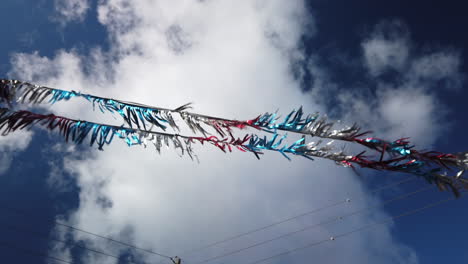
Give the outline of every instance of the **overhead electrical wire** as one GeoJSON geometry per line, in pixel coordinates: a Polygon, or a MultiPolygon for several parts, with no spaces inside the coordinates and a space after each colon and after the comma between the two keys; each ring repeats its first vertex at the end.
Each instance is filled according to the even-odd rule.
{"type": "MultiPolygon", "coordinates": [[[[198,251],[238,238],[287,222],[303,216],[309,215],[322,210],[340,205],[341,204],[348,203],[351,199],[346,199],[336,203],[309,211],[268,225],[231,237],[222,240],[197,249],[190,250],[189,253],[196,250],[198,251]]],[[[141,248],[131,244],[107,237],[85,230],[78,228],[74,226],[65,224],[56,220],[55,225],[61,226],[80,232],[116,243],[133,249],[167,258],[168,260],[173,258],[147,249],[141,248]]],[[[370,191],[370,193],[374,193],[393,187],[416,180],[418,178],[412,177],[411,178],[407,178],[397,182],[392,183],[382,186],[370,191]]],[[[30,217],[31,215],[21,210],[0,203],[0,208],[25,216],[30,217]]],[[[73,244],[85,250],[86,250],[109,257],[116,259],[120,257],[82,246],[75,243],[73,244]]],[[[6,225],[11,228],[21,232],[21,230],[25,231],[24,228],[17,227],[10,225],[6,225]]],[[[29,230],[34,235],[48,237],[48,235],[42,234],[35,231],[29,230]]],[[[68,244],[68,242],[54,238],[49,238],[59,243],[68,244]]],[[[355,200],[362,199],[360,198],[356,198],[355,200]]]]}
{"type": "Polygon", "coordinates": [[[282,256],[298,251],[320,245],[325,243],[334,241],[339,238],[343,237],[377,226],[386,224],[403,217],[415,214],[422,211],[429,209],[456,199],[458,198],[451,197],[451,198],[442,199],[437,201],[415,209],[390,217],[384,220],[365,225],[361,227],[353,229],[353,230],[336,235],[330,237],[316,242],[311,243],[307,245],[289,250],[267,257],[251,262],[246,264],[256,264],[260,263],[282,256]]]}
{"type": "MultiPolygon", "coordinates": [[[[54,220],[54,223],[59,226],[62,226],[66,228],[87,234],[96,237],[112,242],[118,244],[143,252],[144,252],[155,255],[171,260],[172,258],[173,257],[160,253],[147,249],[142,248],[135,245],[105,236],[92,232],[83,229],[54,220]]],[[[28,217],[32,217],[32,215],[27,213],[27,212],[14,208],[4,204],[5,203],[0,203],[0,208],[28,217]]]]}
{"type": "MultiPolygon", "coordinates": [[[[339,234],[326,239],[321,240],[304,246],[281,252],[282,253],[277,254],[248,263],[249,264],[256,264],[260,263],[288,254],[308,248],[336,240],[338,238],[347,236],[376,226],[385,224],[403,217],[411,215],[434,207],[439,205],[457,199],[451,196],[451,198],[443,199],[436,202],[431,203],[425,206],[414,209],[395,216],[390,217],[385,220],[369,224],[363,226],[344,233],[339,234]]],[[[16,250],[21,251],[27,254],[32,255],[44,257],[55,261],[70,264],[74,263],[66,260],[51,256],[47,254],[20,247],[7,242],[0,241],[0,247],[4,247],[11,248],[16,250]]],[[[404,195],[407,197],[419,192],[421,192],[428,187],[410,193],[404,195]]],[[[394,201],[397,199],[402,199],[402,197],[397,197],[392,199],[394,201]]],[[[168,258],[172,261],[172,256],[168,258]]],[[[351,214],[358,214],[355,212],[351,214]]]]}
{"type": "Polygon", "coordinates": [[[332,223],[337,222],[345,218],[365,212],[369,210],[378,208],[384,205],[397,201],[406,199],[416,194],[421,193],[430,189],[434,186],[425,186],[414,191],[397,196],[383,201],[379,205],[370,206],[345,214],[334,217],[328,220],[311,225],[302,228],[298,230],[287,233],[276,237],[253,244],[248,246],[225,253],[220,255],[208,258],[196,263],[197,264],[201,264],[209,262],[242,252],[243,251],[257,247],[277,240],[282,239],[289,236],[307,231],[317,227],[332,223]]]}
{"type": "Polygon", "coordinates": [[[32,250],[21,247],[7,242],[0,241],[0,247],[8,248],[18,250],[16,251],[20,251],[29,255],[44,257],[48,259],[53,260],[57,262],[65,263],[70,264],[74,264],[73,262],[59,258],[48,255],[48,254],[32,250]]]}
{"type": "MultiPolygon", "coordinates": [[[[359,200],[364,198],[364,196],[356,198],[347,198],[336,202],[329,205],[324,206],[302,213],[277,221],[267,225],[263,226],[232,236],[222,239],[212,243],[207,244],[203,246],[186,251],[180,254],[183,256],[188,256],[193,255],[193,252],[197,251],[201,251],[214,246],[221,244],[255,233],[290,221],[309,215],[331,208],[344,204],[348,203],[353,200],[359,200]]],[[[406,178],[400,181],[391,183],[377,188],[368,192],[371,193],[375,193],[403,184],[408,183],[417,179],[416,177],[409,177],[411,178],[406,178]]]]}
{"type": "MultiPolygon", "coordinates": [[[[19,233],[29,234],[45,239],[49,239],[56,242],[61,243],[65,245],[69,245],[71,244],[84,250],[91,252],[108,257],[114,258],[114,259],[118,260],[122,259],[118,256],[117,256],[98,250],[84,246],[81,245],[75,242],[71,243],[57,238],[51,237],[47,234],[43,233],[33,230],[9,224],[2,223],[1,226],[9,228],[7,230],[13,231],[19,233]]],[[[137,263],[132,261],[127,261],[127,263],[133,263],[137,263]]]]}

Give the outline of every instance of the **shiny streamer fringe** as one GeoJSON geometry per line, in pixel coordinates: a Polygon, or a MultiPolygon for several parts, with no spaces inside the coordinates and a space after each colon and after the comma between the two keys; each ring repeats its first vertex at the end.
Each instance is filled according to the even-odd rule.
{"type": "Polygon", "coordinates": [[[68,91],[40,86],[25,82],[14,80],[0,79],[0,98],[10,105],[15,100],[22,103],[41,103],[48,98],[49,104],[64,100],[68,100],[74,97],[82,97],[93,103],[93,108],[97,105],[102,112],[118,113],[130,127],[147,130],[147,124],[156,126],[165,131],[169,125],[175,131],[180,131],[172,115],[178,114],[194,134],[202,133],[205,137],[209,134],[206,127],[213,129],[222,137],[227,137],[233,128],[241,129],[249,127],[275,133],[279,130],[328,139],[355,142],[371,149],[378,151],[382,156],[386,153],[393,155],[411,155],[411,147],[405,139],[389,142],[375,138],[359,138],[371,132],[362,132],[357,124],[341,129],[333,129],[335,123],[327,121],[325,117],[320,117],[318,113],[305,115],[302,108],[291,111],[281,122],[277,113],[266,113],[250,120],[241,121],[214,117],[187,112],[190,107],[190,103],[172,110],[116,100],[73,91],[68,91]]]}
{"type": "Polygon", "coordinates": [[[335,124],[322,117],[317,113],[306,116],[301,108],[291,111],[281,122],[277,113],[266,113],[250,120],[242,121],[225,119],[192,113],[185,111],[190,108],[190,103],[173,110],[148,106],[85,94],[79,92],[62,90],[40,86],[15,80],[1,79],[0,84],[0,97],[10,105],[15,98],[17,102],[25,103],[41,103],[49,97],[48,103],[53,103],[64,100],[68,100],[74,97],[82,97],[93,103],[93,109],[97,105],[102,112],[118,113],[132,129],[134,125],[139,129],[147,130],[147,124],[158,127],[165,131],[169,125],[174,131],[180,131],[172,115],[178,114],[194,134],[201,133],[206,137],[210,134],[205,127],[213,128],[222,138],[228,136],[234,128],[244,129],[242,128],[250,127],[268,132],[275,133],[279,130],[328,139],[354,142],[380,153],[380,159],[382,163],[386,154],[393,158],[397,156],[404,156],[408,158],[418,159],[425,158],[410,145],[409,141],[405,138],[390,142],[374,137],[360,138],[370,133],[370,131],[362,132],[357,124],[341,129],[333,129],[335,124]]]}
{"type": "Polygon", "coordinates": [[[95,123],[58,116],[52,114],[44,115],[26,111],[11,111],[7,108],[0,108],[0,131],[5,135],[21,129],[30,128],[34,125],[40,125],[51,131],[57,129],[67,142],[70,141],[77,144],[82,144],[86,137],[90,137],[90,146],[96,143],[99,150],[103,150],[104,145],[110,144],[115,137],[125,140],[128,146],[139,145],[147,146],[148,142],[152,142],[159,154],[164,146],[168,148],[172,145],[180,156],[186,154],[192,159],[197,158],[193,151],[192,144],[196,142],[201,144],[210,143],[224,152],[232,152],[233,148],[245,152],[252,152],[258,159],[264,151],[277,151],[289,160],[289,155],[301,156],[312,160],[317,157],[334,161],[336,164],[352,168],[356,165],[377,170],[395,171],[409,173],[423,177],[430,183],[435,184],[442,190],[451,189],[456,196],[460,195],[459,189],[468,189],[468,181],[461,177],[463,173],[468,167],[468,153],[448,154],[433,152],[420,153],[423,160],[410,159],[404,156],[385,160],[372,160],[365,156],[363,152],[356,156],[346,155],[343,151],[337,152],[332,152],[332,142],[320,147],[321,141],[306,143],[304,137],[289,145],[283,143],[287,136],[274,133],[271,139],[254,135],[246,135],[242,138],[236,138],[231,134],[225,138],[219,138],[215,136],[203,137],[192,137],[175,134],[164,133],[95,123]],[[459,170],[455,176],[448,176],[447,171],[459,170]]]}
{"type": "Polygon", "coordinates": [[[9,104],[17,97],[17,102],[42,103],[47,97],[49,103],[70,99],[77,96],[82,97],[93,103],[93,108],[97,105],[102,112],[107,111],[113,113],[117,112],[132,129],[134,124],[138,129],[147,129],[147,123],[154,125],[165,131],[169,125],[174,130],[180,130],[171,114],[178,113],[194,134],[200,133],[206,136],[210,134],[205,127],[211,127],[222,137],[226,137],[234,127],[241,129],[251,127],[273,133],[279,130],[309,135],[322,138],[355,142],[380,153],[380,162],[384,161],[384,154],[390,155],[391,158],[397,156],[404,156],[408,158],[419,159],[423,158],[418,151],[413,150],[407,139],[401,139],[391,142],[372,137],[360,138],[370,132],[362,132],[356,124],[342,129],[333,129],[335,123],[327,121],[324,117],[320,118],[318,113],[305,116],[301,108],[294,110],[280,122],[277,113],[266,113],[254,119],[245,121],[231,120],[186,112],[190,107],[190,103],[173,110],[159,108],[94,96],[73,91],[67,91],[40,86],[15,80],[0,80],[0,97],[9,104]]]}

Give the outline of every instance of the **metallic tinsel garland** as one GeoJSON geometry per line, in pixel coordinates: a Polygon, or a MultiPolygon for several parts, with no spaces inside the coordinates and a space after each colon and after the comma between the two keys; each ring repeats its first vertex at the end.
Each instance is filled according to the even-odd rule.
{"type": "Polygon", "coordinates": [[[458,197],[460,189],[468,189],[468,181],[461,177],[463,173],[468,167],[468,153],[448,154],[433,152],[418,153],[421,159],[417,160],[407,156],[403,156],[387,159],[372,160],[365,156],[363,152],[356,156],[348,155],[342,152],[332,152],[331,143],[321,146],[320,142],[305,143],[305,136],[289,145],[283,143],[286,137],[275,133],[270,139],[265,136],[261,137],[257,135],[246,135],[242,138],[236,138],[229,132],[229,137],[219,138],[215,136],[203,137],[194,137],[123,127],[94,123],[86,121],[70,119],[52,114],[44,115],[26,111],[11,111],[7,108],[0,108],[0,129],[3,135],[38,124],[50,130],[58,129],[65,139],[80,145],[89,135],[91,147],[95,142],[102,151],[104,145],[111,144],[114,137],[122,138],[129,146],[136,145],[147,145],[147,142],[152,142],[159,153],[164,145],[168,147],[172,145],[175,149],[180,151],[180,155],[188,154],[192,159],[196,157],[193,152],[192,143],[197,142],[202,144],[207,143],[214,145],[224,152],[230,152],[235,148],[244,152],[251,152],[258,158],[265,150],[278,152],[288,159],[288,154],[312,159],[316,157],[332,160],[337,164],[349,167],[357,166],[379,170],[396,171],[414,174],[423,177],[431,183],[435,184],[442,190],[451,189],[458,197]],[[454,169],[458,171],[455,176],[448,176],[447,172],[454,169]]]}
{"type": "Polygon", "coordinates": [[[320,118],[318,113],[307,115],[303,113],[302,107],[292,111],[280,122],[277,113],[266,113],[253,119],[244,121],[232,120],[187,112],[190,107],[190,103],[175,109],[167,109],[96,96],[73,91],[68,91],[40,86],[25,82],[2,79],[0,83],[0,97],[10,105],[14,101],[25,103],[41,103],[48,98],[49,104],[64,100],[68,100],[74,97],[82,97],[93,103],[93,108],[96,104],[102,112],[107,111],[113,113],[118,113],[131,128],[135,126],[146,130],[148,123],[160,128],[165,131],[169,125],[173,130],[180,131],[172,115],[178,114],[194,134],[200,133],[205,136],[209,135],[207,127],[214,129],[220,136],[224,137],[228,135],[233,127],[241,129],[250,127],[273,133],[279,130],[322,138],[355,142],[367,147],[382,152],[405,155],[410,153],[410,146],[399,141],[389,142],[374,138],[359,138],[370,132],[362,132],[357,124],[340,129],[333,129],[334,123],[329,121],[324,117],[320,118]]]}

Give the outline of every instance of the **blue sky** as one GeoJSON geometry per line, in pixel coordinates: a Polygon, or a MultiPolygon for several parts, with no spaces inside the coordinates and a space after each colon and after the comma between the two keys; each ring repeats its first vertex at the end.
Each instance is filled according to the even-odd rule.
{"type": "MultiPolygon", "coordinates": [[[[387,137],[411,136],[421,147],[450,152],[467,151],[465,106],[468,39],[464,33],[467,22],[462,1],[393,1],[384,3],[376,1],[291,1],[291,5],[278,4],[268,5],[257,14],[246,4],[217,4],[200,2],[201,7],[184,2],[180,7],[162,2],[154,6],[143,0],[130,4],[128,13],[122,1],[102,1],[99,20],[96,1],[90,1],[86,12],[77,14],[56,7],[56,1],[5,0],[3,4],[3,22],[0,30],[4,38],[0,45],[1,75],[65,89],[83,90],[149,104],[173,107],[189,101],[195,101],[197,112],[212,112],[234,118],[248,118],[258,113],[279,109],[285,112],[304,103],[308,111],[319,110],[346,122],[360,122],[387,137]],[[172,24],[181,25],[188,44],[177,47],[160,43],[159,29],[172,24]],[[275,36],[266,40],[250,32],[258,23],[275,36]],[[418,65],[431,64],[432,77],[406,65],[418,65]],[[391,53],[384,63],[377,59],[374,50],[379,54],[391,53]],[[272,102],[254,102],[261,96],[272,102]],[[210,17],[214,11],[227,18],[210,17]],[[403,108],[392,109],[396,101],[403,108]],[[191,89],[179,87],[193,85],[191,89]]],[[[365,171],[360,177],[326,162],[285,161],[270,156],[259,162],[236,155],[225,157],[221,153],[201,152],[201,165],[168,153],[154,157],[156,153],[120,146],[101,152],[84,147],[71,148],[59,138],[38,129],[32,134],[8,140],[20,146],[30,136],[30,142],[22,147],[3,147],[1,165],[6,168],[0,176],[2,216],[2,241],[81,263],[116,263],[112,260],[96,258],[71,245],[75,241],[120,255],[122,264],[129,251],[54,226],[54,219],[173,255],[181,248],[187,249],[325,204],[330,200],[363,194],[377,186],[400,179],[405,175],[365,171]],[[44,239],[12,231],[7,225],[21,226],[50,236],[44,239]],[[62,237],[70,242],[66,248],[56,243],[49,237],[62,237]],[[32,216],[14,214],[3,205],[27,212],[32,216]]],[[[303,263],[303,258],[327,262],[432,263],[468,261],[465,246],[468,242],[463,227],[468,217],[464,210],[465,200],[459,200],[398,221],[389,228],[362,234],[271,261],[271,263],[303,263]]],[[[331,226],[263,249],[227,259],[225,263],[243,263],[309,243],[317,237],[355,227],[375,218],[401,213],[449,195],[433,190],[391,205],[359,219],[331,226]]],[[[47,259],[0,247],[0,256],[7,263],[54,263],[47,259]]],[[[84,111],[85,105],[60,105],[45,109],[92,119],[98,114],[84,111]]],[[[207,252],[201,252],[198,260],[258,239],[275,235],[273,231],[207,252]]],[[[323,218],[325,214],[298,221],[292,226],[274,231],[285,232],[323,218]]],[[[376,197],[368,195],[363,205],[387,199],[396,193],[388,191],[376,197]]],[[[409,192],[425,185],[422,180],[404,186],[395,192],[409,192]]],[[[143,263],[145,257],[137,254],[136,258],[143,263]]]]}

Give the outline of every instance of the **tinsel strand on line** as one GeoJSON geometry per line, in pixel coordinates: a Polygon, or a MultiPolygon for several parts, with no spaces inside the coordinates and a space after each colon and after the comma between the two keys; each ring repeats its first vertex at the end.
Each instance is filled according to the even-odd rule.
{"type": "Polygon", "coordinates": [[[49,104],[64,100],[68,100],[74,97],[82,97],[93,103],[93,107],[97,106],[102,112],[107,111],[113,113],[118,113],[131,128],[135,126],[146,130],[148,124],[154,125],[165,131],[168,126],[177,131],[180,131],[172,115],[178,113],[193,133],[200,133],[205,136],[209,135],[206,126],[214,129],[220,136],[225,137],[230,133],[232,128],[242,129],[248,127],[259,129],[275,134],[278,130],[329,139],[355,142],[368,148],[378,151],[383,158],[384,154],[408,156],[414,154],[408,141],[402,139],[391,142],[372,137],[361,138],[369,133],[369,131],[363,132],[356,124],[340,129],[334,129],[334,122],[328,122],[326,117],[320,117],[318,113],[306,115],[303,112],[302,107],[289,113],[282,122],[276,113],[267,113],[260,115],[256,118],[244,121],[232,120],[187,112],[191,104],[187,104],[173,110],[96,96],[73,91],[68,91],[36,85],[30,83],[14,80],[0,79],[0,97],[10,105],[14,101],[25,103],[41,103],[48,98],[49,104]]]}
{"type": "MultiPolygon", "coordinates": [[[[40,103],[49,97],[49,104],[79,96],[84,98],[93,103],[93,108],[96,104],[101,111],[118,112],[132,129],[132,124],[146,129],[146,122],[159,127],[164,130],[169,126],[175,130],[179,129],[171,114],[178,113],[194,133],[201,132],[206,138],[208,133],[202,124],[212,127],[223,137],[231,133],[231,128],[235,127],[240,128],[251,127],[273,133],[279,130],[309,135],[323,138],[355,142],[381,153],[378,161],[368,162],[364,160],[357,160],[360,166],[386,170],[413,170],[413,173],[428,174],[424,172],[420,173],[419,168],[421,163],[437,163],[443,167],[447,163],[453,163],[454,158],[449,154],[430,152],[421,152],[414,150],[407,139],[401,139],[391,142],[373,137],[360,138],[370,132],[361,132],[360,128],[355,124],[353,126],[341,129],[333,129],[334,123],[328,122],[326,118],[319,118],[318,113],[305,116],[301,108],[294,110],[280,122],[276,113],[266,113],[254,119],[245,121],[231,120],[186,112],[189,107],[189,103],[174,110],[143,105],[90,95],[72,91],[68,91],[45,87],[15,80],[0,80],[0,97],[9,104],[17,97],[16,101],[34,103],[40,103]],[[410,160],[408,165],[388,166],[388,162],[393,163],[403,160],[410,160]],[[389,154],[390,158],[384,159],[384,154],[389,154]]],[[[210,142],[219,147],[223,145],[217,142],[210,142]]],[[[282,155],[291,151],[281,150],[282,155]]]]}
{"type": "Polygon", "coordinates": [[[301,108],[294,110],[280,122],[276,113],[266,113],[254,119],[244,121],[232,120],[185,112],[191,105],[187,104],[173,110],[148,106],[85,94],[78,92],[61,90],[32,84],[15,80],[8,80],[2,79],[0,83],[0,97],[9,104],[17,97],[16,102],[42,103],[47,97],[50,104],[75,97],[82,97],[93,103],[93,108],[96,104],[102,112],[107,111],[113,113],[117,112],[131,128],[135,125],[138,129],[142,128],[146,130],[147,122],[164,130],[169,126],[175,130],[180,130],[171,114],[178,113],[194,133],[202,133],[205,137],[209,134],[202,124],[212,128],[223,137],[227,136],[233,127],[240,128],[251,127],[273,133],[279,130],[286,131],[323,138],[355,142],[366,147],[379,152],[382,160],[385,154],[392,156],[390,157],[401,156],[417,159],[425,158],[418,151],[414,150],[407,139],[401,139],[391,142],[373,137],[360,138],[370,132],[363,132],[356,124],[342,129],[333,129],[334,123],[328,122],[326,118],[319,118],[318,113],[305,116],[301,108]]]}
{"type": "Polygon", "coordinates": [[[215,136],[203,137],[194,137],[115,126],[71,119],[52,114],[44,115],[26,111],[11,111],[6,108],[0,108],[0,129],[4,135],[21,129],[30,128],[34,125],[40,125],[52,131],[58,129],[65,140],[80,144],[88,137],[90,137],[90,146],[96,143],[101,151],[105,145],[110,144],[114,137],[124,139],[129,146],[136,145],[142,145],[146,146],[147,142],[152,142],[159,153],[164,145],[168,147],[172,144],[175,149],[180,151],[181,155],[188,154],[193,160],[194,154],[191,144],[195,142],[212,144],[224,152],[230,152],[235,148],[244,152],[252,152],[257,158],[265,151],[275,151],[290,159],[289,155],[301,156],[310,159],[317,157],[331,160],[338,164],[348,167],[357,166],[379,170],[396,171],[414,174],[423,177],[431,183],[435,184],[442,190],[451,189],[458,197],[460,189],[468,189],[468,181],[460,176],[467,167],[468,161],[467,153],[455,154],[444,154],[431,152],[421,153],[427,160],[417,160],[400,157],[384,160],[371,160],[362,153],[355,156],[347,155],[342,152],[332,152],[330,144],[319,147],[320,142],[305,143],[305,137],[289,145],[283,143],[286,137],[274,133],[270,140],[265,136],[247,135],[242,138],[235,138],[232,134],[225,138],[219,138],[215,136]],[[458,170],[457,175],[453,176],[446,175],[447,170],[458,170]]]}

